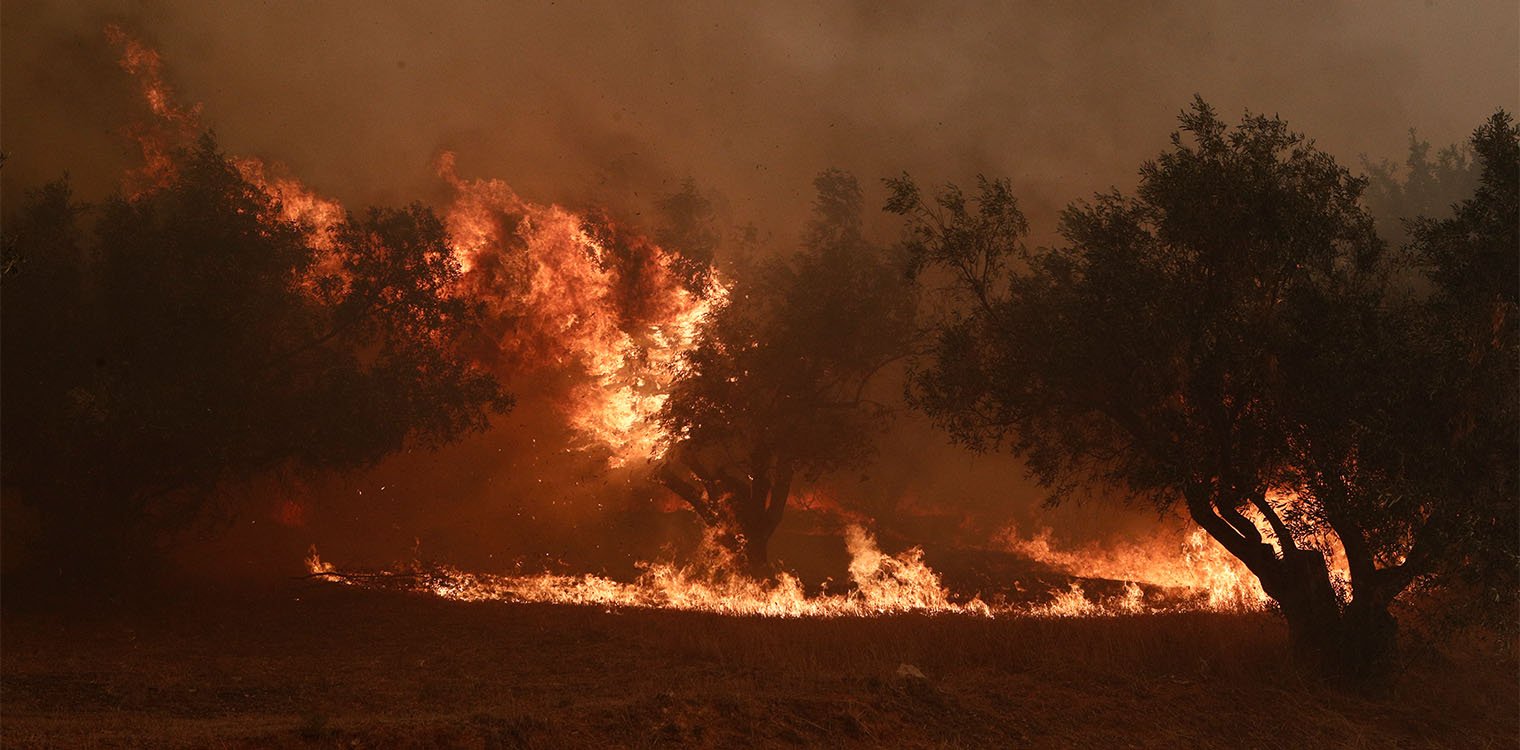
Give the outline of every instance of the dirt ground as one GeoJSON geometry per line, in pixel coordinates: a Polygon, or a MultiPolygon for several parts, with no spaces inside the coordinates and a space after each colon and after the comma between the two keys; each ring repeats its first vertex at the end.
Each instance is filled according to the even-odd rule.
{"type": "Polygon", "coordinates": [[[528,605],[455,603],[420,596],[364,591],[314,582],[294,582],[264,591],[226,590],[152,601],[101,601],[67,607],[6,604],[0,638],[0,741],[6,748],[171,747],[263,748],[510,747],[1169,747],[1508,748],[1520,741],[1520,690],[1514,658],[1487,651],[1411,648],[1403,677],[1385,695],[1369,696],[1321,686],[1283,662],[1284,628],[1273,617],[1199,614],[1084,620],[988,620],[965,617],[896,616],[873,619],[790,621],[679,613],[528,605]]]}

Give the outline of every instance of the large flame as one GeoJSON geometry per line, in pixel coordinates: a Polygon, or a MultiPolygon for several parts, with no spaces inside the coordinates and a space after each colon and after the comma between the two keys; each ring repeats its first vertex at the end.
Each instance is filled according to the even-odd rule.
{"type": "MultiPolygon", "coordinates": [[[[656,458],[666,442],[653,416],[660,408],[705,315],[724,295],[725,287],[717,277],[687,287],[675,271],[673,253],[636,234],[617,236],[607,220],[597,222],[561,206],[527,202],[500,179],[464,180],[457,176],[454,154],[444,153],[437,170],[455,193],[443,215],[463,276],[456,292],[484,302],[490,314],[487,335],[496,345],[481,353],[482,365],[508,377],[552,371],[568,382],[562,410],[569,425],[585,441],[581,447],[604,451],[613,467],[656,458]]],[[[200,106],[179,106],[163,74],[159,53],[114,26],[107,30],[108,39],[121,49],[119,63],[133,78],[154,119],[128,131],[142,151],[144,167],[128,175],[126,189],[134,197],[170,185],[177,172],[173,154],[201,133],[200,106]]],[[[255,157],[236,156],[231,159],[241,176],[278,200],[281,219],[304,225],[317,258],[304,285],[315,293],[318,279],[341,278],[341,259],[334,251],[331,231],[345,220],[346,211],[339,201],[321,195],[297,179],[255,157]]]]}
{"type": "Polygon", "coordinates": [[[186,108],[177,103],[172,89],[163,77],[162,60],[157,51],[127,34],[119,26],[111,25],[105,31],[107,39],[121,50],[118,62],[121,68],[133,78],[144,101],[153,116],[152,120],[136,123],[128,128],[128,135],[139,147],[144,164],[124,177],[124,188],[129,195],[135,197],[168,184],[178,171],[173,155],[176,148],[194,138],[202,130],[199,105],[186,108]]]}
{"type": "Polygon", "coordinates": [[[725,293],[718,279],[708,279],[706,295],[693,293],[673,270],[673,254],[640,236],[623,237],[623,247],[608,247],[615,237],[586,217],[556,205],[539,205],[523,199],[500,179],[463,180],[456,174],[454,154],[446,153],[439,160],[439,173],[453,188],[456,196],[444,216],[470,292],[488,304],[499,325],[495,330],[501,361],[517,369],[557,368],[579,373],[564,405],[571,426],[586,439],[609,450],[613,467],[641,459],[654,459],[665,442],[654,418],[682,364],[682,356],[694,343],[700,322],[725,293]]]}

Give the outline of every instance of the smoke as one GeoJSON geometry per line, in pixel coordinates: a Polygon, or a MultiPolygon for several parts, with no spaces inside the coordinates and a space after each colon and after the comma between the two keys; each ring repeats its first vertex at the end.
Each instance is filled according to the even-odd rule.
{"type": "Polygon", "coordinates": [[[4,26],[4,139],[16,158],[47,159],[52,170],[85,168],[75,153],[57,148],[59,133],[104,134],[110,69],[97,47],[102,23],[119,20],[161,49],[182,92],[205,105],[209,120],[238,152],[279,158],[317,187],[348,202],[397,201],[437,189],[428,164],[439,149],[453,149],[463,164],[510,179],[525,196],[547,201],[657,194],[689,175],[729,196],[738,215],[788,226],[806,208],[809,177],[824,166],[841,166],[868,180],[907,169],[928,179],[965,179],[979,171],[1012,176],[1039,226],[1066,200],[1112,184],[1127,185],[1138,162],[1159,149],[1176,113],[1196,91],[1227,113],[1245,108],[1279,112],[1340,156],[1400,154],[1410,125],[1438,143],[1457,140],[1494,107],[1516,103],[1518,10],[1502,3],[1317,3],[1228,9],[1182,2],[1126,6],[1043,3],[946,7],[907,3],[646,7],[623,4],[373,3],[352,2],[210,5],[196,2],[8,4],[4,26]]]}
{"type": "MultiPolygon", "coordinates": [[[[777,251],[790,248],[809,208],[811,175],[830,165],[852,171],[865,183],[906,170],[926,182],[969,181],[977,172],[1010,177],[1040,241],[1050,242],[1059,208],[1096,190],[1131,187],[1136,167],[1162,148],[1179,110],[1198,92],[1223,112],[1274,111],[1350,165],[1361,155],[1401,159],[1411,126],[1437,145],[1459,141],[1494,107],[1520,109],[1520,10],[1511,2],[1310,3],[1279,5],[1057,3],[934,5],[907,3],[703,5],[342,2],[253,4],[104,1],[6,4],[0,17],[0,145],[9,157],[0,179],[6,197],[68,171],[85,199],[114,190],[134,155],[120,131],[140,107],[100,30],[116,22],[158,48],[182,100],[204,104],[203,118],[230,152],[282,163],[317,191],[353,207],[423,200],[442,206],[450,189],[433,168],[439,153],[453,152],[463,180],[500,176],[529,201],[606,208],[634,223],[647,221],[651,203],[690,177],[717,196],[727,224],[755,223],[777,251]]],[[[590,507],[625,506],[656,494],[630,472],[595,468],[596,459],[566,455],[538,407],[524,403],[490,433],[436,454],[402,456],[369,475],[283,489],[280,493],[337,510],[300,515],[304,536],[363,538],[390,552],[414,539],[492,556],[513,537],[545,539],[533,524],[554,516],[573,540],[590,507]],[[549,463],[585,478],[543,486],[549,463]]],[[[1149,520],[1082,507],[1037,515],[1040,494],[1007,458],[966,455],[911,416],[883,444],[883,460],[858,476],[835,477],[830,491],[891,513],[906,504],[955,516],[991,516],[986,526],[1049,524],[1078,539],[1099,536],[1149,520]]],[[[891,224],[876,216],[875,230],[890,237],[891,224]]]]}

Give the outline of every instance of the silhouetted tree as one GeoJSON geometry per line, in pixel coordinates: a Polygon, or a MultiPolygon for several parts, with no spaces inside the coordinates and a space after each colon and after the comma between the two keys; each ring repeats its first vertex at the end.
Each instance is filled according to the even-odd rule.
{"type": "Polygon", "coordinates": [[[1486,186],[1507,170],[1507,184],[1481,191],[1452,222],[1423,225],[1418,234],[1469,238],[1433,274],[1441,288],[1457,290],[1446,275],[1508,286],[1510,297],[1483,292],[1495,326],[1488,375],[1462,346],[1433,345],[1457,330],[1436,301],[1397,291],[1388,281],[1397,258],[1374,233],[1372,219],[1359,202],[1364,184],[1276,118],[1248,116],[1232,131],[1200,100],[1183,117],[1170,149],[1142,167],[1136,196],[1109,193],[1067,208],[1060,223],[1065,247],[1030,252],[1022,243],[1028,229],[1006,182],[983,181],[974,201],[952,188],[926,202],[909,179],[895,180],[889,210],[908,217],[907,246],[921,266],[949,270],[965,311],[940,329],[937,353],[915,377],[913,399],[961,442],[977,448],[1010,447],[1059,501],[1086,485],[1116,487],[1168,509],[1181,502],[1192,519],[1251,570],[1281,607],[1298,652],[1327,670],[1369,674],[1388,666],[1396,629],[1387,607],[1412,579],[1469,557],[1475,530],[1511,526],[1490,543],[1513,552],[1514,456],[1514,157],[1480,144],[1486,186]],[[1351,567],[1349,601],[1337,596],[1316,534],[1339,537],[1351,567]],[[1483,416],[1464,406],[1493,399],[1510,404],[1483,416]],[[1483,273],[1447,272],[1482,258],[1483,273]]]}
{"type": "Polygon", "coordinates": [[[1411,238],[1405,224],[1418,218],[1446,216],[1453,205],[1471,194],[1478,180],[1478,169],[1468,144],[1446,146],[1437,151],[1432,158],[1432,144],[1420,139],[1412,129],[1409,134],[1408,152],[1402,168],[1385,159],[1375,164],[1363,158],[1363,168],[1368,179],[1364,200],[1376,223],[1380,235],[1394,247],[1402,247],[1411,238]]]}
{"type": "Polygon", "coordinates": [[[694,180],[686,179],[679,190],[663,197],[657,203],[660,219],[653,238],[663,247],[674,252],[673,262],[688,288],[699,295],[706,295],[711,278],[710,272],[722,235],[718,228],[716,212],[711,200],[699,190],[694,180]]]}
{"type": "MultiPolygon", "coordinates": [[[[1418,365],[1420,394],[1438,407],[1424,415],[1408,415],[1416,434],[1407,444],[1422,449],[1419,464],[1406,473],[1425,482],[1421,494],[1457,505],[1459,512],[1445,514],[1426,533],[1432,536],[1429,566],[1441,565],[1446,549],[1463,552],[1455,571],[1492,599],[1491,616],[1512,627],[1520,588],[1520,559],[1515,532],[1520,522],[1520,394],[1520,248],[1520,127],[1502,110],[1477,129],[1471,141],[1478,169],[1477,187],[1471,197],[1451,207],[1448,218],[1422,218],[1410,223],[1412,259],[1431,281],[1432,293],[1421,302],[1415,331],[1425,358],[1418,365]]],[[[1405,460],[1405,446],[1391,460],[1405,460]]]]}
{"type": "Polygon", "coordinates": [[[658,472],[659,480],[688,503],[706,523],[732,531],[732,540],[757,572],[767,565],[767,542],[780,522],[795,483],[864,460],[872,450],[874,432],[885,415],[885,406],[868,398],[871,377],[905,354],[912,337],[914,296],[892,251],[865,240],[861,228],[861,194],[853,176],[830,170],[817,177],[814,216],[803,237],[803,250],[789,257],[763,261],[742,271],[728,290],[726,299],[709,317],[658,417],[674,439],[658,472]]]}
{"type": "Polygon", "coordinates": [[[312,241],[309,228],[280,219],[278,201],[243,179],[208,137],[178,156],[181,166],[172,185],[134,198],[113,198],[95,210],[74,204],[66,182],[41,188],[6,223],[6,254],[19,262],[3,282],[4,480],[40,509],[50,547],[60,554],[116,549],[111,539],[178,527],[198,515],[217,487],[278,468],[315,469],[366,465],[409,445],[432,446],[485,426],[488,415],[510,405],[497,383],[455,351],[455,341],[478,317],[476,306],[449,291],[459,272],[440,221],[421,205],[352,215],[323,240],[312,241]]]}

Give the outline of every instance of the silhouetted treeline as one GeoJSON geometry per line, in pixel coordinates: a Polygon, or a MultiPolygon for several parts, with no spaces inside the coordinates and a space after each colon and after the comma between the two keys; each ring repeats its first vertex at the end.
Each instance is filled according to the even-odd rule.
{"type": "Polygon", "coordinates": [[[326,234],[282,219],[277,200],[242,178],[209,137],[178,155],[172,183],[134,198],[114,197],[95,207],[78,204],[65,181],[41,187],[5,217],[3,298],[3,465],[5,484],[40,512],[46,562],[91,571],[141,550],[155,532],[176,529],[205,515],[219,485],[271,471],[365,466],[407,445],[440,444],[484,427],[490,414],[511,404],[498,383],[457,352],[455,344],[480,315],[475,304],[448,291],[459,272],[440,220],[422,205],[354,214],[326,234]]]}
{"type": "MultiPolygon", "coordinates": [[[[709,523],[721,527],[758,570],[796,484],[867,460],[889,405],[874,402],[868,383],[915,348],[919,296],[934,293],[933,351],[915,364],[909,398],[960,442],[977,449],[1006,448],[1023,457],[1055,502],[1098,486],[1185,512],[1253,572],[1282,609],[1299,653],[1329,671],[1376,677],[1396,653],[1391,603],[1418,580],[1465,581],[1512,613],[1516,595],[1520,436],[1520,136],[1510,116],[1498,112],[1473,133],[1470,159],[1450,149],[1433,162],[1417,140],[1403,178],[1377,167],[1370,186],[1277,118],[1247,116],[1233,129],[1198,100],[1164,153],[1142,165],[1134,194],[1108,192],[1066,208],[1057,248],[1027,248],[1028,225],[1008,181],[982,179],[973,195],[952,186],[927,196],[907,177],[891,181],[887,210],[906,219],[904,243],[886,247],[864,237],[860,188],[847,173],[823,172],[799,252],[740,265],[719,291],[710,272],[719,239],[706,199],[690,184],[662,202],[662,241],[680,244],[677,270],[689,290],[718,295],[658,417],[671,439],[657,476],[709,523]],[[1351,577],[1341,592],[1325,557],[1330,536],[1344,549],[1351,577]],[[1368,206],[1385,216],[1409,212],[1391,244],[1368,206]],[[1472,195],[1438,213],[1431,204],[1467,184],[1472,195]]],[[[80,206],[64,181],[41,187],[5,216],[3,293],[0,298],[4,486],[39,510],[51,560],[93,571],[214,510],[218,487],[275,471],[361,467],[411,445],[439,445],[484,427],[511,399],[461,348],[481,323],[481,304],[456,291],[460,270],[441,222],[425,206],[369,210],[323,232],[283,219],[277,200],[243,178],[209,139],[176,155],[173,180],[144,194],[80,206]]],[[[592,220],[620,273],[620,310],[642,320],[647,239],[592,220]]]]}

